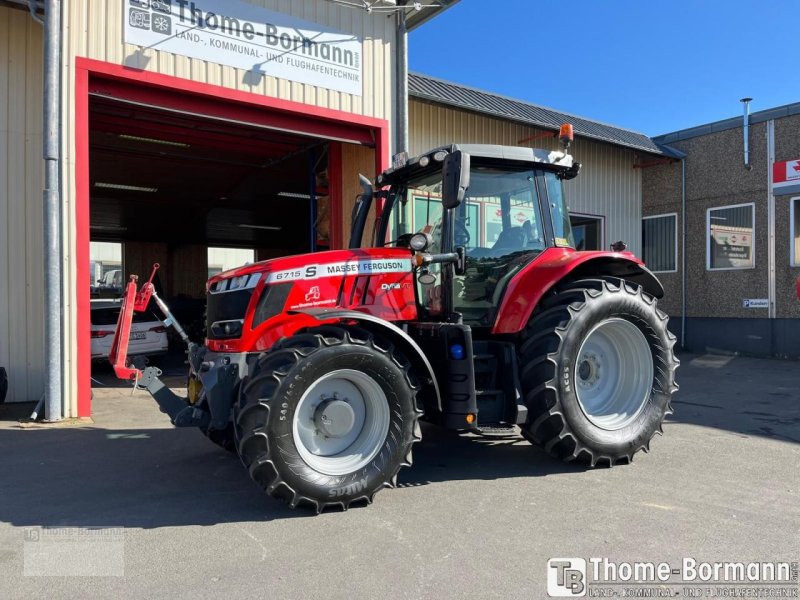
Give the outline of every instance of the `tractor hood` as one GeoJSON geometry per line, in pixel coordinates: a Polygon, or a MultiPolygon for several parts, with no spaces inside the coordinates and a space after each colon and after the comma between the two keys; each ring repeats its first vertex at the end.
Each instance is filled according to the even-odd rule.
{"type": "Polygon", "coordinates": [[[411,252],[407,249],[385,248],[337,250],[289,256],[266,260],[222,272],[207,281],[207,291],[227,291],[219,288],[230,288],[233,282],[248,277],[248,281],[243,285],[249,285],[252,274],[261,274],[258,280],[270,283],[319,279],[348,275],[357,276],[411,271],[411,252]]]}
{"type": "Polygon", "coordinates": [[[207,346],[216,352],[255,352],[270,348],[279,338],[295,333],[291,329],[308,324],[292,315],[305,310],[341,308],[358,311],[392,322],[415,320],[417,313],[411,250],[395,248],[372,248],[365,249],[339,250],[277,258],[230,270],[212,277],[207,284],[207,346]]]}

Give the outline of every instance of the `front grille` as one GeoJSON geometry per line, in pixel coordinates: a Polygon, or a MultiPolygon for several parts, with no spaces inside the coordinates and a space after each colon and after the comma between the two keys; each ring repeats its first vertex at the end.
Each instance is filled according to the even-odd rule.
{"type": "Polygon", "coordinates": [[[224,337],[220,337],[218,327],[216,332],[212,330],[212,325],[218,322],[244,320],[247,308],[252,296],[253,289],[243,289],[237,291],[213,294],[207,294],[207,339],[227,339],[224,337]]]}

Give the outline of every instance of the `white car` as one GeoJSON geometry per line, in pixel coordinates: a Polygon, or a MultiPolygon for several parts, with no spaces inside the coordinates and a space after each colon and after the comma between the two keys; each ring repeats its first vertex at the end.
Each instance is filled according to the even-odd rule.
{"type": "MultiPolygon", "coordinates": [[[[168,349],[167,329],[162,322],[150,310],[139,313],[134,312],[131,329],[128,352],[128,356],[144,355],[151,357],[165,354],[168,349]]],[[[93,360],[108,358],[112,347],[116,327],[121,307],[121,299],[91,300],[91,356],[93,360]]]]}

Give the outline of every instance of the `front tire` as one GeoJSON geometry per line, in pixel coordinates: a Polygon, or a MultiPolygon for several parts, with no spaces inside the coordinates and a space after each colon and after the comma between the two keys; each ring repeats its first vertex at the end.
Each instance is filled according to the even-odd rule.
{"type": "Polygon", "coordinates": [[[640,287],[618,278],[573,281],[545,300],[526,328],[520,348],[521,382],[529,417],[522,429],[523,436],[558,458],[583,462],[593,466],[630,462],[637,451],[647,450],[654,435],[661,433],[664,417],[671,413],[670,398],[678,388],[675,382],[675,371],[679,363],[673,352],[676,337],[667,330],[668,316],[656,308],[656,300],[640,287]]]}
{"type": "Polygon", "coordinates": [[[394,487],[399,469],[411,464],[411,445],[421,438],[416,403],[417,386],[413,383],[409,363],[388,343],[359,328],[322,327],[285,339],[260,358],[243,384],[239,404],[235,411],[235,430],[238,453],[253,479],[271,496],[284,500],[293,508],[303,503],[318,512],[331,505],[345,509],[357,502],[370,503],[376,493],[385,487],[394,487]]]}

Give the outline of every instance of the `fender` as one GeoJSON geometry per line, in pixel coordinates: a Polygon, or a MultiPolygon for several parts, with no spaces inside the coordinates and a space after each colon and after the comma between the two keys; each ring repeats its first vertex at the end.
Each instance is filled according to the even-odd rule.
{"type": "Polygon", "coordinates": [[[517,333],[523,329],[542,297],[556,285],[565,280],[601,276],[612,276],[621,278],[641,286],[648,293],[657,298],[662,298],[664,294],[663,286],[652,272],[646,268],[643,262],[630,252],[578,251],[567,248],[549,248],[529,263],[512,279],[503,295],[492,330],[492,334],[510,334],[517,333]]]}
{"type": "Polygon", "coordinates": [[[378,332],[395,342],[414,366],[423,370],[432,383],[432,388],[435,395],[435,403],[437,410],[442,411],[441,395],[438,384],[432,365],[416,341],[404,331],[392,323],[378,317],[358,311],[342,309],[311,308],[289,311],[288,314],[301,314],[312,317],[320,322],[343,321],[351,320],[356,321],[369,331],[378,332]]]}

